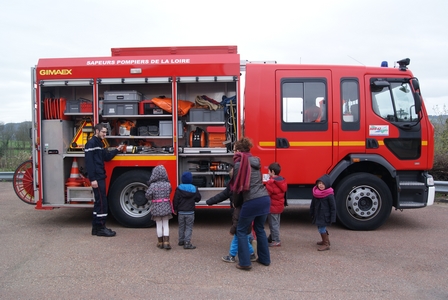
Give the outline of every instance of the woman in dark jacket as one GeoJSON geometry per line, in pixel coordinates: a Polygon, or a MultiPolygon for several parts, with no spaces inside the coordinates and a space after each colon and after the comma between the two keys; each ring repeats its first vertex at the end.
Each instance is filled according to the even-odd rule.
{"type": "Polygon", "coordinates": [[[334,192],[331,186],[331,182],[329,176],[325,174],[319,178],[316,182],[316,186],[313,187],[313,196],[310,207],[310,212],[313,224],[317,225],[322,241],[317,243],[319,246],[318,251],[330,250],[329,234],[326,228],[328,226],[332,223],[336,222],[336,205],[334,196],[334,192]]]}
{"type": "Polygon", "coordinates": [[[251,270],[250,254],[247,239],[247,233],[252,223],[257,239],[257,251],[258,257],[257,262],[266,266],[270,265],[270,256],[267,237],[264,227],[270,208],[270,197],[262,181],[261,168],[261,163],[259,158],[251,155],[250,150],[253,146],[251,140],[246,137],[243,137],[235,143],[234,150],[235,150],[234,159],[234,180],[230,187],[233,193],[238,194],[238,196],[234,196],[234,203],[236,207],[240,205],[238,200],[242,198],[241,210],[237,226],[238,248],[239,263],[236,267],[243,270],[251,270]]]}

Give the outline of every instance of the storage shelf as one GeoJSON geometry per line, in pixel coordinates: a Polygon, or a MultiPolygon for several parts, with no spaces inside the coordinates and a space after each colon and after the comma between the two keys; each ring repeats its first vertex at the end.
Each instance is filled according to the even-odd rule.
{"type": "Polygon", "coordinates": [[[111,139],[171,139],[174,137],[170,136],[135,136],[129,135],[131,136],[106,136],[106,139],[110,138],[111,139]]]}
{"type": "Polygon", "coordinates": [[[63,157],[65,158],[66,157],[84,157],[85,155],[84,151],[80,151],[78,152],[71,152],[63,153],[63,157]]]}
{"type": "Polygon", "coordinates": [[[198,187],[198,190],[201,191],[221,191],[225,189],[225,187],[218,187],[220,188],[216,187],[198,187]]]}
{"type": "Polygon", "coordinates": [[[190,153],[179,153],[178,156],[181,157],[195,157],[200,156],[215,157],[219,156],[224,157],[233,157],[234,154],[232,153],[190,153]]]}
{"type": "Polygon", "coordinates": [[[175,154],[173,153],[160,152],[142,153],[122,153],[120,152],[116,155],[119,156],[130,156],[134,157],[141,156],[155,156],[153,155],[162,156],[172,156],[175,154]]]}
{"type": "Polygon", "coordinates": [[[69,203],[74,202],[85,202],[92,203],[95,201],[91,199],[93,198],[70,198],[68,201],[69,203]]]}
{"type": "Polygon", "coordinates": [[[188,122],[187,120],[186,124],[189,125],[223,125],[226,123],[224,122],[188,122]]]}
{"type": "Polygon", "coordinates": [[[115,118],[158,118],[171,119],[172,117],[172,115],[100,115],[100,117],[104,119],[115,118]]]}
{"type": "Polygon", "coordinates": [[[229,175],[229,172],[227,171],[207,171],[203,172],[197,171],[191,171],[192,175],[229,175]]]}
{"type": "Polygon", "coordinates": [[[64,115],[69,116],[83,116],[87,115],[89,116],[93,116],[93,112],[81,112],[79,113],[64,113],[64,115]]]}

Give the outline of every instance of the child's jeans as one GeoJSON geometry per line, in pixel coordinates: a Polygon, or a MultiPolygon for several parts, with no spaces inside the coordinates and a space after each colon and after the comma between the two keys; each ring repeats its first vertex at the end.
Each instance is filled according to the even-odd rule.
{"type": "Polygon", "coordinates": [[[193,227],[194,223],[195,215],[194,213],[182,214],[184,213],[179,213],[178,216],[178,222],[179,242],[190,242],[191,240],[193,227]]]}
{"type": "MultiPolygon", "coordinates": [[[[238,251],[238,239],[236,234],[234,234],[233,238],[230,245],[229,255],[234,257],[237,255],[238,251]]],[[[250,241],[253,237],[252,238],[252,234],[248,234],[248,237],[249,253],[252,254],[254,253],[254,250],[250,242],[250,241]]]]}
{"type": "Polygon", "coordinates": [[[280,218],[281,214],[269,214],[268,216],[268,220],[270,231],[271,238],[273,242],[280,242],[280,218]]]}
{"type": "Polygon", "coordinates": [[[327,226],[318,226],[318,232],[321,234],[325,234],[327,232],[326,227],[327,226]]]}

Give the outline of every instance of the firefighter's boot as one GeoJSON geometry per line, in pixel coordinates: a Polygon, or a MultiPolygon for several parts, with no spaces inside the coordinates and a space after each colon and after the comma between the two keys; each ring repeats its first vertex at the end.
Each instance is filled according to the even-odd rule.
{"type": "Polygon", "coordinates": [[[323,244],[316,250],[321,251],[330,250],[330,246],[329,235],[326,233],[322,234],[321,235],[323,244]]]}
{"type": "Polygon", "coordinates": [[[163,237],[158,237],[158,240],[157,247],[161,249],[163,248],[163,237]]]}
{"type": "MultiPolygon", "coordinates": [[[[322,238],[322,241],[318,242],[317,241],[317,245],[323,245],[324,244],[324,240],[322,238]]],[[[326,230],[326,234],[329,236],[328,230],[327,232],[326,230]]],[[[330,241],[329,244],[330,246],[330,241]]]]}
{"type": "Polygon", "coordinates": [[[163,236],[163,249],[170,250],[171,248],[169,241],[169,236],[163,236]]]}
{"type": "Polygon", "coordinates": [[[92,235],[100,236],[111,237],[115,236],[116,234],[116,232],[111,230],[112,229],[107,228],[104,226],[99,226],[101,227],[94,226],[92,229],[92,235]]]}

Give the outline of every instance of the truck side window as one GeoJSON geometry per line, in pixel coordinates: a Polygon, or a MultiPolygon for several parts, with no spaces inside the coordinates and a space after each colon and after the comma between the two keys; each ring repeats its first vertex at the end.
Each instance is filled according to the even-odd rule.
{"type": "Polygon", "coordinates": [[[327,95],[325,79],[291,78],[284,78],[281,83],[282,93],[281,97],[282,123],[282,130],[287,131],[317,131],[326,130],[327,126],[327,103],[326,99],[327,95]]]}
{"type": "Polygon", "coordinates": [[[358,79],[346,78],[341,79],[341,119],[342,129],[348,131],[355,131],[360,129],[360,125],[359,86],[358,79]]]}
{"type": "Polygon", "coordinates": [[[287,82],[282,85],[283,99],[283,121],[288,122],[319,122],[326,119],[326,103],[324,99],[325,91],[325,85],[320,82],[301,82],[291,83],[287,82]]]}
{"type": "Polygon", "coordinates": [[[382,118],[391,122],[408,122],[417,120],[418,116],[415,112],[415,101],[411,92],[411,88],[406,79],[398,79],[394,78],[392,79],[388,79],[389,85],[381,86],[371,86],[372,101],[372,105],[375,113],[382,118]]]}

